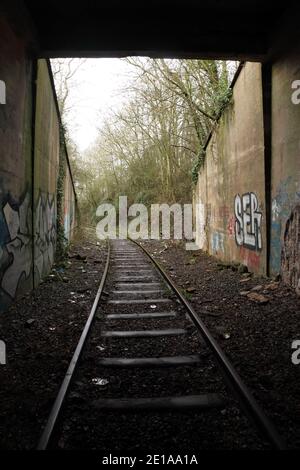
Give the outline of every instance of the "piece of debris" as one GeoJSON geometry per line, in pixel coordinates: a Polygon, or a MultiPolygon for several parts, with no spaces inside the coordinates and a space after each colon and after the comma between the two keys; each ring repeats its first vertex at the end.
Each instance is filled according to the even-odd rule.
{"type": "Polygon", "coordinates": [[[196,291],[196,288],[194,287],[187,287],[186,290],[186,292],[191,293],[196,291]]]}
{"type": "Polygon", "coordinates": [[[92,381],[92,383],[98,386],[102,386],[102,387],[107,385],[109,382],[109,380],[102,378],[93,378],[92,381]]]}
{"type": "Polygon", "coordinates": [[[251,292],[247,294],[247,298],[252,301],[254,301],[260,304],[265,304],[269,302],[269,299],[263,295],[256,292],[251,292]]]}
{"type": "Polygon", "coordinates": [[[34,319],[28,319],[27,321],[26,319],[25,326],[25,327],[29,327],[33,325],[34,324],[36,320],[34,319]]]}
{"type": "Polygon", "coordinates": [[[228,332],[224,332],[226,333],[223,333],[222,337],[227,340],[228,339],[230,338],[230,334],[228,332]]]}
{"type": "Polygon", "coordinates": [[[99,351],[104,351],[105,349],[106,348],[102,345],[98,345],[97,347],[96,345],[96,349],[101,350],[99,351]]]}
{"type": "Polygon", "coordinates": [[[150,306],[151,309],[155,309],[158,307],[156,305],[152,304],[150,306]]]}
{"type": "Polygon", "coordinates": [[[272,282],[264,286],[264,290],[276,290],[279,286],[279,282],[272,282]]]}
{"type": "Polygon", "coordinates": [[[255,292],[263,290],[263,286],[262,285],[258,285],[254,287],[250,290],[255,292]]]}
{"type": "Polygon", "coordinates": [[[247,277],[252,277],[253,274],[250,272],[246,272],[248,273],[244,273],[240,276],[244,277],[249,278],[247,277]]]}
{"type": "Polygon", "coordinates": [[[247,277],[242,279],[238,282],[242,283],[245,283],[251,281],[251,277],[247,277]]]}
{"type": "Polygon", "coordinates": [[[247,296],[251,291],[247,290],[248,291],[240,291],[240,293],[239,294],[243,296],[247,296]]]}
{"type": "Polygon", "coordinates": [[[230,333],[225,330],[222,328],[217,328],[218,333],[220,338],[225,339],[226,339],[226,340],[230,338],[230,333]]]}

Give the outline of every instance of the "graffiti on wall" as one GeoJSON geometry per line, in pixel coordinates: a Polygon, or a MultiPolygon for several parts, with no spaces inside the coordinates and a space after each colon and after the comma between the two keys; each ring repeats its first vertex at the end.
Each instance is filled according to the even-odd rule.
{"type": "Polygon", "coordinates": [[[197,203],[196,208],[197,212],[196,213],[196,228],[197,226],[196,233],[196,241],[199,248],[199,249],[203,249],[206,241],[205,222],[205,207],[203,203],[197,203]]]}
{"type": "Polygon", "coordinates": [[[292,209],[296,204],[299,204],[300,198],[300,191],[295,191],[295,183],[293,177],[289,177],[282,181],[281,181],[272,200],[272,210],[271,233],[271,250],[270,265],[272,273],[276,273],[280,272],[281,262],[281,255],[282,241],[287,221],[291,215],[292,209]]]}
{"type": "Polygon", "coordinates": [[[30,231],[32,217],[31,212],[31,199],[29,193],[27,193],[19,205],[9,201],[3,206],[1,216],[1,233],[0,268],[2,273],[1,284],[2,289],[10,298],[14,298],[21,278],[28,279],[31,273],[32,259],[32,249],[30,231]]]}
{"type": "Polygon", "coordinates": [[[44,193],[39,197],[35,211],[35,227],[34,240],[35,274],[37,277],[36,281],[39,282],[39,279],[48,273],[54,261],[56,245],[56,206],[54,196],[44,193]]]}
{"type": "MultiPolygon", "coordinates": [[[[28,191],[18,204],[9,197],[0,212],[0,285],[2,294],[7,298],[14,299],[17,293],[21,281],[26,281],[31,278],[32,268],[32,241],[31,230],[32,220],[31,197],[28,191]]],[[[54,260],[54,256],[56,243],[56,210],[53,196],[45,195],[41,195],[38,199],[35,214],[35,231],[34,235],[35,247],[35,265],[37,276],[41,277],[47,274],[54,260]]]]}
{"type": "Polygon", "coordinates": [[[234,239],[235,235],[235,217],[232,215],[231,214],[228,218],[227,223],[227,228],[226,226],[227,233],[229,238],[234,239]]]}
{"type": "Polygon", "coordinates": [[[65,200],[64,217],[64,234],[66,239],[69,240],[72,238],[72,234],[74,226],[74,200],[65,200]]]}
{"type": "Polygon", "coordinates": [[[236,194],[234,203],[235,215],[235,239],[238,246],[243,246],[252,250],[262,250],[262,236],[261,232],[262,214],[259,210],[258,200],[256,195],[252,192],[250,192],[242,195],[236,194]]]}
{"type": "Polygon", "coordinates": [[[299,296],[300,292],[300,253],[299,249],[300,243],[300,204],[298,204],[292,211],[286,225],[283,239],[281,259],[281,270],[283,281],[287,284],[295,288],[299,296]]]}
{"type": "Polygon", "coordinates": [[[211,245],[211,249],[213,253],[217,254],[224,253],[225,249],[224,250],[225,234],[219,231],[216,231],[211,234],[211,241],[210,239],[211,245]]]}
{"type": "Polygon", "coordinates": [[[250,271],[258,271],[260,266],[261,261],[260,254],[252,250],[248,250],[246,247],[241,247],[240,250],[240,255],[242,259],[244,264],[248,267],[250,271]]]}

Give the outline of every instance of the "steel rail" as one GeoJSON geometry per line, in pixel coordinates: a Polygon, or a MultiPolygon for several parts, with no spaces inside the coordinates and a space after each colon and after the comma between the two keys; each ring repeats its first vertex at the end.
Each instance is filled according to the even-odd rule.
{"type": "Polygon", "coordinates": [[[50,413],[45,427],[37,447],[37,450],[46,450],[52,437],[58,421],[59,416],[67,394],[69,390],[72,379],[82,352],[98,307],[99,302],[103,289],[108,271],[110,259],[110,244],[108,239],[108,249],[106,262],[104,270],[98,290],[90,313],[72,358],[70,362],[66,373],[50,413]]]}
{"type": "Polygon", "coordinates": [[[161,266],[143,246],[136,241],[129,238],[129,240],[138,245],[149,258],[184,306],[193,322],[200,333],[214,354],[227,381],[248,417],[253,421],[257,428],[267,440],[275,449],[280,450],[286,449],[286,445],[284,440],[279,434],[272,422],[266,415],[227,357],[217,342],[213,337],[204,323],[187,300],[182,294],[161,266]]]}

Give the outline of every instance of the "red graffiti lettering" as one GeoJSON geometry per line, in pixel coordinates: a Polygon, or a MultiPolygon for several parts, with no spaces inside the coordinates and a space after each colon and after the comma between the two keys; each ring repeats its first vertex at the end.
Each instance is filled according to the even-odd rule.
{"type": "Polygon", "coordinates": [[[244,247],[240,247],[240,254],[244,264],[251,270],[258,270],[260,265],[260,254],[259,254],[244,247]]]}
{"type": "Polygon", "coordinates": [[[228,220],[227,229],[227,231],[230,237],[234,237],[234,229],[235,219],[233,215],[231,215],[228,220]]]}

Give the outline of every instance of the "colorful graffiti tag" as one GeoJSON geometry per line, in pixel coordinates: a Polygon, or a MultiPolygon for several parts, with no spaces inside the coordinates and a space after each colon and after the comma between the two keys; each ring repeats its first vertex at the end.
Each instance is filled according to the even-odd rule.
{"type": "Polygon", "coordinates": [[[235,233],[235,218],[232,214],[231,216],[229,216],[227,223],[227,227],[226,227],[228,235],[229,238],[234,239],[235,233]]]}
{"type": "Polygon", "coordinates": [[[281,252],[281,272],[283,280],[286,284],[290,285],[295,289],[299,296],[300,292],[300,252],[299,248],[300,244],[300,204],[293,209],[289,218],[287,221],[283,239],[283,244],[281,252]]]}
{"type": "Polygon", "coordinates": [[[235,239],[238,246],[243,246],[252,250],[262,250],[262,236],[261,231],[262,217],[262,213],[258,210],[259,208],[257,196],[254,193],[250,192],[242,195],[237,194],[234,201],[235,217],[235,239]]]}
{"type": "Polygon", "coordinates": [[[271,233],[271,253],[270,262],[271,272],[274,274],[280,272],[281,264],[282,241],[287,221],[291,215],[293,208],[300,202],[300,191],[295,191],[295,181],[291,176],[286,179],[281,181],[272,200],[272,210],[271,233]]]}
{"type": "Polygon", "coordinates": [[[31,222],[31,199],[28,193],[27,193],[19,206],[10,201],[6,202],[2,210],[3,215],[1,215],[3,231],[1,230],[2,234],[0,258],[0,265],[2,273],[1,286],[4,292],[12,298],[15,298],[17,287],[22,276],[26,280],[30,275],[32,263],[32,248],[30,232],[31,222]]]}
{"type": "Polygon", "coordinates": [[[48,273],[54,261],[56,242],[56,207],[54,197],[45,193],[39,197],[35,211],[35,222],[34,245],[35,280],[37,284],[41,278],[48,273]]]}
{"type": "MultiPolygon", "coordinates": [[[[30,279],[32,272],[32,220],[31,197],[28,191],[18,204],[9,197],[8,197],[0,212],[0,283],[1,297],[5,297],[11,299],[15,298],[21,281],[26,281],[30,279]]],[[[54,260],[56,241],[56,210],[54,202],[54,197],[44,193],[38,199],[35,214],[34,243],[35,267],[37,278],[41,278],[43,275],[47,274],[54,260]]]]}
{"type": "Polygon", "coordinates": [[[210,239],[211,245],[211,249],[214,254],[219,254],[224,253],[224,247],[225,237],[224,233],[217,231],[216,231],[211,234],[211,241],[210,239]]]}
{"type": "Polygon", "coordinates": [[[252,250],[248,250],[248,249],[244,247],[240,247],[240,256],[243,261],[243,265],[244,264],[248,267],[250,271],[258,271],[261,263],[261,259],[260,254],[252,250]]]}

